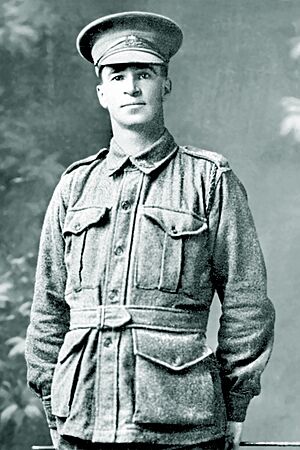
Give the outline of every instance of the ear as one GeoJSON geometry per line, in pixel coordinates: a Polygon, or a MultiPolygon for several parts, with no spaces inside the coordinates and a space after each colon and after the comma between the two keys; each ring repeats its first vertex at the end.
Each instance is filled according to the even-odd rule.
{"type": "Polygon", "coordinates": [[[172,90],[172,81],[168,78],[166,78],[164,82],[163,91],[163,101],[167,99],[167,98],[170,94],[172,90]]]}
{"type": "Polygon", "coordinates": [[[98,84],[96,87],[96,90],[99,102],[101,106],[105,109],[107,109],[107,102],[106,102],[104,93],[103,86],[102,84],[98,84]]]}

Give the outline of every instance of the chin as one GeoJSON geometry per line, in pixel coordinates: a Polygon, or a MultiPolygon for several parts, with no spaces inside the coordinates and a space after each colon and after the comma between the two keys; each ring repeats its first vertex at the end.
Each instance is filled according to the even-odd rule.
{"type": "Polygon", "coordinates": [[[148,118],[142,117],[132,116],[134,117],[131,117],[126,120],[122,121],[123,125],[128,127],[132,127],[150,124],[151,122],[148,118]]]}

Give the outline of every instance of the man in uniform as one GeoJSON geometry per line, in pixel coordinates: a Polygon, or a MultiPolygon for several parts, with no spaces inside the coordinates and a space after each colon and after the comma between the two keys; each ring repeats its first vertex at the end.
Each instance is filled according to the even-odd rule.
{"type": "Polygon", "coordinates": [[[171,93],[171,82],[168,77],[168,62],[182,44],[182,32],[176,23],[160,15],[138,12],[128,12],[103,17],[87,25],[78,36],[77,45],[80,55],[94,64],[99,81],[97,92],[100,103],[110,114],[113,136],[108,149],[103,149],[93,156],[75,163],[65,171],[55,191],[47,211],[41,237],[31,323],[28,330],[26,352],[29,385],[42,398],[55,447],[61,449],[225,448],[238,448],[242,427],[250,399],[260,393],[260,376],[270,356],[273,337],[274,309],[266,294],[266,276],[264,263],[244,188],[223,156],[190,146],[178,146],[164,124],[163,103],[171,93]],[[215,292],[219,297],[222,307],[216,354],[206,345],[206,329],[210,306],[215,292]]]}

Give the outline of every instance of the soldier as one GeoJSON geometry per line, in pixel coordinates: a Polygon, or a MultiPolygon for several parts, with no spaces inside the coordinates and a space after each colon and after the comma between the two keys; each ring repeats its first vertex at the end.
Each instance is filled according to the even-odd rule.
{"type": "Polygon", "coordinates": [[[168,62],[181,46],[183,33],[176,23],[164,16],[140,12],[127,12],[100,18],[86,26],[79,34],[77,44],[79,53],[94,65],[99,81],[97,92],[100,104],[107,109],[110,116],[113,134],[109,147],[88,158],[74,163],[63,174],[47,210],[41,237],[31,321],[28,331],[26,352],[29,386],[42,398],[54,444],[57,449],[147,449],[152,448],[237,449],[241,438],[242,426],[250,399],[260,393],[260,376],[270,356],[273,338],[274,310],[266,292],[266,274],[263,258],[244,189],[225,158],[218,154],[190,146],[179,146],[165,127],[163,104],[171,92],[171,82],[168,76],[168,62]],[[209,311],[215,292],[219,297],[222,307],[216,354],[206,345],[206,330],[209,311]]]}

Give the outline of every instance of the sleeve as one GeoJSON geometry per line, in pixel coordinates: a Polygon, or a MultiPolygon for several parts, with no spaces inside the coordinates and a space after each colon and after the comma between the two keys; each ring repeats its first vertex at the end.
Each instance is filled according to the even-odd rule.
{"type": "Polygon", "coordinates": [[[273,305],[267,296],[266,285],[266,271],[263,257],[252,216],[248,205],[246,191],[231,169],[223,170],[216,182],[214,201],[210,216],[214,285],[219,297],[222,307],[218,337],[218,345],[216,353],[220,366],[223,392],[227,411],[228,420],[241,422],[245,420],[247,408],[252,397],[261,393],[260,378],[272,351],[275,313],[273,305]]]}
{"type": "Polygon", "coordinates": [[[51,401],[50,397],[52,378],[59,351],[69,326],[69,309],[64,299],[66,272],[64,261],[64,242],[62,234],[62,222],[64,218],[65,210],[61,192],[61,184],[60,182],[54,193],[47,210],[41,234],[36,274],[33,302],[31,312],[30,324],[27,331],[25,353],[27,365],[27,378],[29,387],[42,399],[48,423],[51,428],[55,428],[55,420],[51,413],[51,401]]]}

